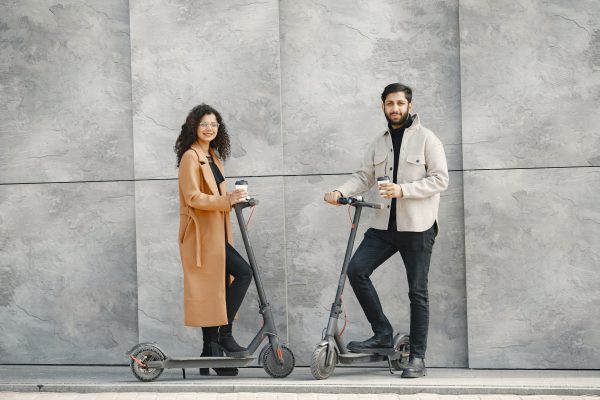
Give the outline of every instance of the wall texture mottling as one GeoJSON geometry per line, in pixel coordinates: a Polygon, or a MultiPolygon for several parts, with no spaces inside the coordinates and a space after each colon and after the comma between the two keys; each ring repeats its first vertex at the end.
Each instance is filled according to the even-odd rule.
{"type": "Polygon", "coordinates": [[[129,13],[127,1],[111,0],[102,2],[83,1],[4,1],[0,6],[0,181],[0,359],[0,363],[123,363],[123,350],[138,341],[136,270],[134,184],[125,180],[133,179],[133,156],[131,124],[131,95],[129,13]]]}
{"type": "MultiPolygon", "coordinates": [[[[140,341],[157,341],[170,355],[198,355],[202,349],[200,329],[183,327],[181,264],[176,240],[179,217],[174,144],[189,109],[203,101],[220,110],[231,134],[232,154],[225,167],[230,189],[236,177],[247,177],[251,193],[261,201],[252,218],[250,237],[281,337],[292,347],[299,365],[307,365],[328,319],[349,232],[348,209],[324,204],[322,194],[343,182],[360,162],[365,145],[386,128],[379,95],[385,85],[398,80],[414,87],[413,109],[444,144],[450,170],[450,187],[442,195],[439,216],[441,231],[436,239],[429,276],[431,309],[427,364],[433,367],[514,368],[600,368],[600,328],[591,314],[598,306],[599,187],[600,2],[589,0],[568,5],[558,0],[475,1],[351,0],[347,2],[272,0],[258,2],[169,0],[50,1],[12,0],[0,4],[0,321],[0,363],[127,363],[124,352],[140,341]]],[[[373,274],[385,310],[397,332],[408,331],[409,309],[405,271],[397,254],[373,274]]],[[[256,291],[252,286],[235,322],[235,336],[246,345],[260,326],[256,291]]],[[[346,340],[370,337],[368,324],[348,284],[344,297],[348,321],[346,340]]],[[[365,210],[355,248],[359,243],[375,211],[365,210]]],[[[245,255],[235,218],[232,214],[236,248],[245,255]]]]}
{"type": "Polygon", "coordinates": [[[177,175],[172,149],[189,110],[194,106],[203,102],[211,105],[222,113],[232,138],[232,157],[228,165],[228,173],[234,175],[273,175],[281,172],[282,164],[281,140],[278,9],[276,0],[252,3],[241,1],[226,1],[204,2],[200,5],[193,1],[181,0],[167,2],[156,0],[149,1],[131,0],[131,53],[133,100],[133,134],[135,146],[135,178],[140,179],[173,177],[177,175]]]}
{"type": "Polygon", "coordinates": [[[0,3],[0,127],[0,183],[131,179],[133,175],[133,163],[131,125],[131,82],[129,52],[129,23],[127,0],[98,1],[65,1],[61,2],[45,1],[13,1],[0,3]]]}
{"type": "Polygon", "coordinates": [[[284,0],[280,2],[281,36],[282,100],[285,174],[345,173],[353,162],[362,157],[362,151],[375,133],[382,132],[387,128],[381,109],[380,94],[388,83],[400,81],[414,87],[414,110],[422,115],[424,125],[436,132],[445,144],[450,169],[460,169],[462,164],[460,122],[460,76],[458,30],[458,1],[434,1],[430,2],[385,0],[374,3],[359,1],[335,3],[321,0],[313,2],[309,8],[302,2],[284,0]]]}
{"type": "Polygon", "coordinates": [[[590,313],[598,307],[597,244],[600,240],[598,195],[600,166],[600,115],[597,111],[600,103],[600,9],[598,1],[573,2],[524,0],[501,2],[464,0],[460,2],[461,93],[463,113],[463,146],[468,320],[469,332],[469,366],[483,368],[600,368],[598,324],[590,313]]]}
{"type": "Polygon", "coordinates": [[[134,194],[132,182],[103,182],[96,183],[41,184],[31,185],[0,185],[0,192],[0,305],[0,359],[2,363],[122,363],[125,346],[136,343],[138,335],[135,248],[134,194]]]}
{"type": "Polygon", "coordinates": [[[597,1],[590,0],[571,3],[555,0],[520,0],[508,2],[465,0],[460,2],[460,37],[463,126],[463,153],[465,169],[525,168],[559,166],[600,166],[600,115],[597,111],[600,97],[600,8],[597,1]]]}
{"type": "Polygon", "coordinates": [[[570,168],[555,170],[542,169],[528,170],[474,171],[465,173],[465,224],[468,228],[466,236],[469,339],[469,366],[476,368],[553,368],[600,369],[600,321],[591,315],[600,308],[600,278],[596,267],[600,264],[598,245],[600,237],[600,210],[596,202],[600,187],[600,168],[570,168]]]}

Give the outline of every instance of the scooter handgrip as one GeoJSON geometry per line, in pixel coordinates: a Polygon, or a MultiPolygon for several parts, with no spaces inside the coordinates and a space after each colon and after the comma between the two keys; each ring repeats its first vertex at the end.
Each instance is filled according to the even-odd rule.
{"type": "Polygon", "coordinates": [[[373,208],[378,209],[383,209],[384,207],[384,205],[380,203],[374,203],[373,206],[373,208]]]}
{"type": "Polygon", "coordinates": [[[259,201],[257,199],[251,198],[247,200],[247,201],[250,207],[251,206],[255,206],[259,204],[259,201]]]}

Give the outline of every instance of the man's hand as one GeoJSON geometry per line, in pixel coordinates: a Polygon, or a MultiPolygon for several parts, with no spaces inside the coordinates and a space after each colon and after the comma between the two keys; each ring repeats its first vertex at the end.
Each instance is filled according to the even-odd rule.
{"type": "Polygon", "coordinates": [[[389,182],[391,183],[386,183],[379,185],[379,189],[380,195],[384,198],[402,198],[403,195],[402,190],[400,185],[393,183],[389,182]]]}
{"type": "Polygon", "coordinates": [[[333,205],[339,206],[338,201],[338,199],[343,196],[342,195],[339,191],[335,191],[331,192],[326,192],[324,196],[324,201],[325,201],[333,205]]]}
{"type": "Polygon", "coordinates": [[[234,191],[229,193],[229,199],[231,206],[232,206],[238,203],[246,201],[247,193],[247,191],[239,189],[234,190],[234,191]]]}

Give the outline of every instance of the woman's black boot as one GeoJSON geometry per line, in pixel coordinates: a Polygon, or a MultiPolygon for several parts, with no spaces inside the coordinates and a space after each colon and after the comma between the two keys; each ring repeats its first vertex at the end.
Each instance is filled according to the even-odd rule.
{"type": "MultiPolygon", "coordinates": [[[[217,375],[222,376],[237,376],[239,372],[238,368],[232,367],[225,367],[221,368],[213,368],[217,375]]],[[[217,342],[213,342],[210,344],[211,354],[212,357],[223,357],[223,353],[220,348],[220,346],[217,342]]]]}
{"type": "MultiPolygon", "coordinates": [[[[223,355],[219,349],[218,340],[218,327],[206,327],[202,328],[203,334],[203,348],[202,352],[201,357],[222,357],[223,355]]],[[[216,374],[220,376],[237,376],[239,372],[237,368],[213,368],[216,374]]],[[[200,375],[209,375],[209,368],[199,368],[200,375]]]]}
{"type": "Polygon", "coordinates": [[[235,340],[232,335],[232,324],[220,326],[219,333],[218,342],[225,354],[230,357],[239,358],[245,357],[249,355],[247,348],[240,346],[235,340]]]}

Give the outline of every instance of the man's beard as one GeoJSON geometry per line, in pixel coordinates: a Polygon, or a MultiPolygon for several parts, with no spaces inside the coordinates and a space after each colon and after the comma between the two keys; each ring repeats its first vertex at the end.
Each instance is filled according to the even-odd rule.
{"type": "Polygon", "coordinates": [[[401,126],[405,124],[408,119],[410,115],[410,113],[408,112],[397,122],[393,121],[384,111],[384,114],[387,120],[390,125],[394,125],[401,126]]]}

